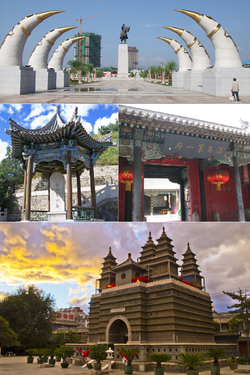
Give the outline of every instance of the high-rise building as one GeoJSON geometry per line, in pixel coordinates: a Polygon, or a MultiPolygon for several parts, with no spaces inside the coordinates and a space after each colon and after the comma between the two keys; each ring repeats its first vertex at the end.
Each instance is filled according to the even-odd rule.
{"type": "Polygon", "coordinates": [[[135,47],[128,47],[128,64],[129,70],[138,69],[138,49],[135,47]]]}
{"type": "MultiPolygon", "coordinates": [[[[93,67],[100,67],[101,65],[101,35],[96,34],[92,33],[82,33],[81,36],[87,37],[79,41],[75,44],[75,59],[80,59],[85,65],[89,64],[93,64],[93,67]]],[[[78,36],[80,35],[76,35],[74,36],[78,36]]]]}

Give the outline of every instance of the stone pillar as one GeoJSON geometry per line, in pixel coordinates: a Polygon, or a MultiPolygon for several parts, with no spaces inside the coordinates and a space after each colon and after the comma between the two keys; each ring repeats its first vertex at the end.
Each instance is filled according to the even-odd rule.
{"type": "Polygon", "coordinates": [[[94,171],[92,159],[90,157],[90,174],[91,190],[91,196],[92,206],[94,209],[94,217],[95,219],[97,218],[97,214],[96,197],[95,189],[94,178],[94,171]]]}
{"type": "Polygon", "coordinates": [[[232,157],[233,163],[233,167],[234,181],[235,185],[236,197],[238,212],[238,221],[245,221],[244,207],[242,193],[240,177],[239,173],[238,160],[236,155],[233,155],[232,157]]]}
{"type": "Polygon", "coordinates": [[[153,201],[154,197],[152,193],[150,199],[150,204],[151,208],[150,206],[151,214],[152,217],[154,213],[154,206],[153,201]]]}
{"type": "Polygon", "coordinates": [[[132,221],[132,188],[132,184],[130,183],[126,183],[125,203],[125,221],[132,221]]]}
{"type": "Polygon", "coordinates": [[[78,201],[77,205],[80,206],[81,206],[81,190],[80,175],[79,170],[76,171],[77,185],[77,203],[78,201]]]}
{"type": "Polygon", "coordinates": [[[27,179],[27,165],[25,165],[24,172],[24,185],[23,200],[23,205],[22,216],[22,220],[25,220],[25,216],[26,202],[26,195],[27,179]]]}
{"type": "Polygon", "coordinates": [[[133,221],[142,221],[142,203],[141,205],[142,199],[142,177],[141,179],[142,171],[142,150],[140,146],[135,146],[134,149],[134,154],[133,175],[133,221]]]}
{"type": "Polygon", "coordinates": [[[128,78],[128,45],[125,43],[121,43],[119,44],[118,53],[118,78],[128,78]]]}
{"type": "Polygon", "coordinates": [[[71,161],[71,151],[69,150],[67,150],[66,162],[67,174],[67,220],[72,220],[73,216],[72,215],[72,180],[71,161]]]}
{"type": "Polygon", "coordinates": [[[32,168],[33,162],[31,156],[32,155],[29,155],[27,165],[27,177],[26,188],[26,192],[25,211],[25,220],[29,221],[30,219],[31,201],[31,188],[32,172],[32,168]]]}
{"type": "Polygon", "coordinates": [[[186,217],[185,200],[184,182],[183,180],[182,180],[181,179],[180,190],[180,198],[181,206],[180,204],[181,210],[181,221],[189,221],[185,219],[187,218],[186,217]]]}
{"type": "Polygon", "coordinates": [[[48,180],[48,212],[50,212],[50,179],[51,173],[49,173],[48,180]]]}

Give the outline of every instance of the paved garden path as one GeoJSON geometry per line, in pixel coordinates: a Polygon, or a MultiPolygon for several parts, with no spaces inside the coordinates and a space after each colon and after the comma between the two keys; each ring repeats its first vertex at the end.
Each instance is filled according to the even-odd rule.
{"type": "MultiPolygon", "coordinates": [[[[0,95],[0,103],[8,103],[12,104],[19,103],[45,103],[98,104],[186,104],[194,104],[229,103],[230,89],[227,97],[217,97],[196,92],[187,91],[183,89],[175,88],[169,86],[151,83],[141,80],[134,80],[133,78],[126,80],[118,80],[114,78],[111,80],[107,79],[79,86],[71,86],[68,88],[52,90],[23,95],[0,95]]],[[[243,103],[250,103],[250,94],[249,97],[242,97],[240,103],[233,103],[233,105],[239,105],[243,103]]]]}
{"type": "MultiPolygon", "coordinates": [[[[27,357],[6,357],[0,356],[0,374],[2,375],[6,374],[13,375],[37,375],[35,374],[44,375],[59,375],[57,374],[67,375],[90,374],[90,371],[79,366],[69,365],[68,369],[61,369],[60,363],[56,363],[55,367],[49,368],[43,368],[39,367],[36,363],[36,357],[33,364],[27,364],[27,357]]],[[[230,370],[228,366],[224,368],[221,368],[221,375],[233,375],[235,372],[230,370]]],[[[109,374],[116,375],[123,375],[125,370],[113,370],[109,374]]],[[[153,371],[151,372],[140,372],[134,371],[133,375],[140,375],[144,374],[149,375],[154,375],[153,371]]],[[[240,365],[239,368],[246,370],[250,370],[250,365],[240,365]]],[[[210,371],[204,371],[199,373],[202,375],[211,375],[210,371]]],[[[183,375],[183,373],[181,374],[174,373],[171,375],[183,375]]],[[[165,372],[165,375],[170,375],[170,373],[165,372]]]]}

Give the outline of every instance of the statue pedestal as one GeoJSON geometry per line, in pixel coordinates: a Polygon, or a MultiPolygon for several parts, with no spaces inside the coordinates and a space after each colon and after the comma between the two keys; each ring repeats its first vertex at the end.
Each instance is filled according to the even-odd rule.
{"type": "Polygon", "coordinates": [[[69,73],[65,70],[61,70],[63,71],[56,71],[56,88],[70,87],[69,86],[69,73]]]}
{"type": "Polygon", "coordinates": [[[172,86],[178,88],[184,88],[184,83],[186,80],[186,85],[188,81],[187,75],[188,77],[190,74],[190,72],[188,71],[177,71],[179,72],[174,72],[172,75],[172,86]]]}
{"type": "Polygon", "coordinates": [[[202,92],[202,75],[203,71],[200,71],[196,70],[194,71],[187,71],[184,77],[184,89],[189,91],[202,92]]]}
{"type": "Polygon", "coordinates": [[[125,44],[121,43],[119,44],[118,53],[118,78],[122,78],[124,79],[128,78],[128,45],[124,43],[125,44]]]}
{"type": "Polygon", "coordinates": [[[51,222],[63,222],[67,220],[66,217],[66,213],[67,215],[66,211],[62,212],[48,212],[48,221],[51,222]]]}
{"type": "Polygon", "coordinates": [[[233,78],[236,78],[239,85],[239,97],[246,96],[250,96],[250,68],[216,68],[208,69],[202,73],[202,92],[206,94],[217,96],[225,96],[229,97],[231,94],[231,89],[233,81],[233,78]]]}
{"type": "Polygon", "coordinates": [[[0,93],[8,95],[16,95],[34,93],[35,91],[35,73],[32,67],[14,66],[0,66],[0,93]]]}
{"type": "Polygon", "coordinates": [[[44,91],[57,88],[56,87],[56,72],[52,69],[40,69],[35,71],[36,75],[36,85],[35,87],[36,91],[44,91]]]}

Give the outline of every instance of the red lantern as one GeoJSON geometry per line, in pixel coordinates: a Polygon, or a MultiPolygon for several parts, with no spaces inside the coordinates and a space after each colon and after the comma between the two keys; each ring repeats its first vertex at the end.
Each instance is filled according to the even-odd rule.
{"type": "Polygon", "coordinates": [[[130,165],[119,166],[119,182],[127,184],[126,185],[126,189],[127,191],[131,191],[131,185],[133,182],[133,167],[134,166],[130,165]]]}
{"type": "Polygon", "coordinates": [[[219,169],[217,169],[210,172],[209,173],[207,177],[208,181],[212,183],[213,184],[217,185],[217,191],[221,191],[221,185],[225,183],[229,180],[229,174],[227,171],[219,169]]]}
{"type": "Polygon", "coordinates": [[[134,166],[130,165],[119,166],[119,182],[126,183],[133,183],[133,167],[134,166]]]}

